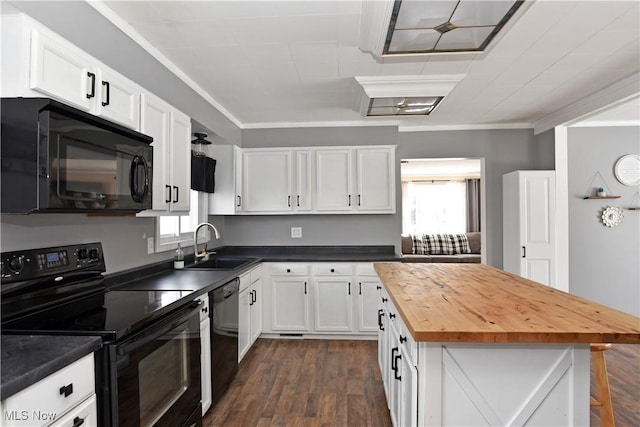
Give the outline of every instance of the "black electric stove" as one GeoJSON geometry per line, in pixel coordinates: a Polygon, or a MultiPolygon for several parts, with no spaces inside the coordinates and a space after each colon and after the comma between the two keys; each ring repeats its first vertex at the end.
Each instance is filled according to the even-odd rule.
{"type": "Polygon", "coordinates": [[[96,390],[98,401],[98,418],[100,427],[138,427],[146,425],[180,427],[201,426],[200,392],[200,303],[185,299],[192,291],[108,290],[104,283],[105,262],[101,242],[1,253],[2,283],[0,289],[2,309],[2,334],[100,335],[104,347],[95,354],[96,390]],[[157,372],[168,373],[159,376],[157,372]]]}

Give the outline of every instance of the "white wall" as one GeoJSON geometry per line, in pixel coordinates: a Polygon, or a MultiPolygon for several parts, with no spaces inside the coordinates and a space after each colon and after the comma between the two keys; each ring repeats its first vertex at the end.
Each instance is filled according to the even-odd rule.
{"type": "Polygon", "coordinates": [[[569,289],[571,293],[640,317],[640,211],[625,210],[622,224],[614,228],[605,227],[600,218],[603,208],[607,206],[630,207],[635,194],[640,191],[640,186],[630,187],[619,183],[614,176],[614,164],[623,155],[632,153],[640,154],[640,127],[615,127],[593,128],[568,128],[569,236],[569,289]],[[600,172],[612,195],[620,195],[620,199],[590,200],[583,199],[596,172],[600,172]]]}

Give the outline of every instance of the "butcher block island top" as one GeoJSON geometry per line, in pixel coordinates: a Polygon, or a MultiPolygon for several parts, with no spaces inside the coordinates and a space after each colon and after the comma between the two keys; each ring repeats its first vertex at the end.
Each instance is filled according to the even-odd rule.
{"type": "Polygon", "coordinates": [[[640,343],[640,319],[619,311],[486,265],[479,264],[395,263],[374,263],[375,269],[415,341],[430,342],[537,343],[640,343]]]}

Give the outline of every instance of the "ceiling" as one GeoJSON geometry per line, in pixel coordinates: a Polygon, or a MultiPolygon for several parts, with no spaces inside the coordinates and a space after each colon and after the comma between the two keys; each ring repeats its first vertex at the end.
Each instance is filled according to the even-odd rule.
{"type": "Polygon", "coordinates": [[[527,1],[484,53],[404,56],[377,58],[358,49],[362,1],[341,0],[237,1],[105,1],[106,6],[129,25],[119,27],[137,32],[157,50],[156,57],[165,57],[183,72],[241,128],[396,123],[406,127],[498,126],[525,127],[587,96],[640,71],[640,1],[527,1]],[[444,75],[461,74],[465,77],[429,116],[401,118],[364,118],[353,106],[358,87],[354,76],[444,75]]]}

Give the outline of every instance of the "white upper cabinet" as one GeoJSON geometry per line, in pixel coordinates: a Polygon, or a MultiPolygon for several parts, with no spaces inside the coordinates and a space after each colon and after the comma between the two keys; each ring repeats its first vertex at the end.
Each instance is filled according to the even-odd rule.
{"type": "Polygon", "coordinates": [[[291,189],[292,173],[291,151],[258,150],[243,151],[242,172],[242,194],[241,207],[244,212],[286,212],[292,209],[292,193],[291,189]]]}
{"type": "MultiPolygon", "coordinates": [[[[152,210],[160,212],[188,212],[190,208],[190,186],[191,172],[190,145],[191,125],[189,117],[174,109],[164,101],[149,93],[143,93],[141,100],[141,132],[153,138],[152,146],[154,147],[153,190],[152,210]]],[[[154,213],[144,210],[140,215],[151,215],[154,213]]]]}
{"type": "Polygon", "coordinates": [[[316,184],[315,189],[316,211],[352,211],[352,181],[353,177],[352,154],[352,149],[319,149],[315,152],[316,158],[316,184]]]}
{"type": "Polygon", "coordinates": [[[356,210],[369,212],[378,211],[387,213],[391,212],[395,212],[395,168],[394,166],[395,158],[393,150],[388,148],[370,148],[356,150],[356,158],[357,162],[356,167],[356,179],[357,187],[355,205],[356,210]]]}
{"type": "Polygon", "coordinates": [[[311,193],[312,178],[311,159],[312,153],[308,150],[297,150],[295,153],[295,164],[294,185],[292,197],[292,202],[293,210],[299,212],[307,212],[312,210],[311,193]]]}
{"type": "Polygon", "coordinates": [[[80,109],[133,129],[139,129],[140,89],[138,85],[95,59],[65,40],[44,30],[35,29],[31,31],[30,77],[30,89],[80,109]]]}
{"type": "Polygon", "coordinates": [[[337,149],[316,149],[316,211],[340,213],[344,212],[361,213],[395,213],[395,147],[384,146],[376,147],[337,149]]]}

